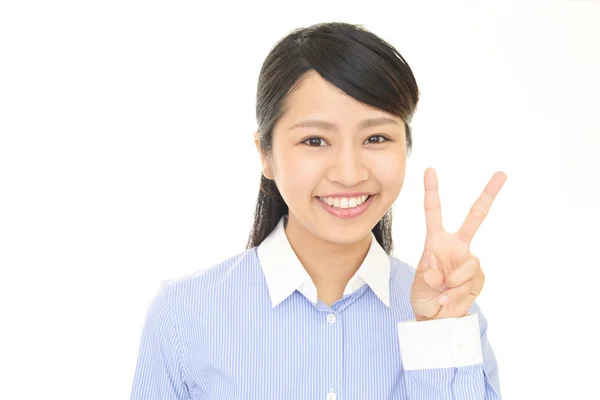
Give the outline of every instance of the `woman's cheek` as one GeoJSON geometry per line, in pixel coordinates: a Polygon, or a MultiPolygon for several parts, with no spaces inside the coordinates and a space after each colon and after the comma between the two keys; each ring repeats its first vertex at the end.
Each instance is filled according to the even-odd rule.
{"type": "Polygon", "coordinates": [[[319,184],[320,177],[323,175],[323,170],[322,161],[317,157],[313,157],[301,156],[290,153],[284,159],[280,166],[280,170],[282,173],[279,177],[285,182],[282,182],[284,186],[289,187],[295,191],[301,188],[305,190],[314,190],[319,184]]]}
{"type": "Polygon", "coordinates": [[[401,188],[404,179],[406,164],[406,158],[395,155],[383,155],[372,160],[373,162],[371,170],[373,177],[380,182],[380,184],[386,188],[401,188]]]}

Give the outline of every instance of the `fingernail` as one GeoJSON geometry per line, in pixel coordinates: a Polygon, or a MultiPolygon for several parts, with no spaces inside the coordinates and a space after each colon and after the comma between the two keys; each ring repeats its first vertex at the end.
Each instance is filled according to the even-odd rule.
{"type": "Polygon", "coordinates": [[[445,294],[446,295],[442,295],[439,300],[440,304],[445,305],[449,303],[449,295],[445,294]]]}

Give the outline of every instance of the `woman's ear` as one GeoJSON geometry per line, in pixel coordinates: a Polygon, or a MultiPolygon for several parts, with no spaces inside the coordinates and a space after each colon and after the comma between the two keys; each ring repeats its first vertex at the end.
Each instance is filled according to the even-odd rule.
{"type": "Polygon", "coordinates": [[[271,160],[263,154],[260,145],[260,134],[258,131],[254,133],[254,139],[257,150],[258,151],[262,166],[262,172],[265,177],[270,180],[273,180],[271,160]]]}

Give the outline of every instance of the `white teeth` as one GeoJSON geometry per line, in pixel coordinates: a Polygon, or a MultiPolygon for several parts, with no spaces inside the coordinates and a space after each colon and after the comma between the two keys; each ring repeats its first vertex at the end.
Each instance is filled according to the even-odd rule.
{"type": "Polygon", "coordinates": [[[320,197],[320,199],[329,205],[336,208],[353,208],[358,206],[365,202],[369,195],[363,195],[356,197],[329,197],[323,198],[325,197],[320,197]]]}

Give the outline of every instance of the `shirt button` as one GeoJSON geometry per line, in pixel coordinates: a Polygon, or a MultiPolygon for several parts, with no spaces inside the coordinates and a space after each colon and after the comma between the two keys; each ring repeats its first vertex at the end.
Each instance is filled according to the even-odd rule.
{"type": "Polygon", "coordinates": [[[331,313],[327,315],[327,322],[331,324],[335,323],[336,322],[336,318],[335,314],[331,313]]]}
{"type": "Polygon", "coordinates": [[[332,389],[327,395],[327,400],[336,400],[336,395],[334,391],[333,393],[332,389]]]}

